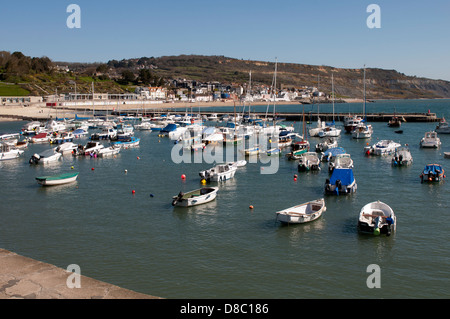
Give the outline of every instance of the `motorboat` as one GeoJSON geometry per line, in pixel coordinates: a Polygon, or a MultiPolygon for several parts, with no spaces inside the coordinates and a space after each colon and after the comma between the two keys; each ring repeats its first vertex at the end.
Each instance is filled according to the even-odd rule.
{"type": "Polygon", "coordinates": [[[117,138],[117,131],[115,128],[111,127],[107,126],[109,127],[105,127],[99,132],[93,133],[90,138],[92,141],[105,140],[113,140],[117,138]]]}
{"type": "Polygon", "coordinates": [[[316,152],[324,152],[330,148],[334,148],[338,146],[338,144],[337,140],[330,137],[328,138],[326,138],[323,142],[316,144],[315,149],[316,152]]]}
{"type": "Polygon", "coordinates": [[[50,141],[51,135],[50,133],[46,132],[41,132],[43,133],[39,133],[31,137],[29,140],[32,143],[37,143],[35,144],[42,143],[47,143],[50,141]]]}
{"type": "Polygon", "coordinates": [[[56,152],[58,152],[64,155],[67,154],[71,154],[77,150],[78,146],[79,145],[72,142],[67,142],[59,145],[55,148],[56,152]]]}
{"type": "Polygon", "coordinates": [[[75,137],[73,133],[71,132],[61,132],[60,134],[56,133],[55,136],[50,138],[50,143],[55,144],[60,144],[68,142],[72,142],[75,137]]]}
{"type": "Polygon", "coordinates": [[[362,122],[356,126],[353,130],[352,133],[352,137],[355,139],[364,139],[369,138],[372,136],[373,130],[372,125],[362,122]]]}
{"type": "Polygon", "coordinates": [[[36,177],[37,183],[43,186],[52,186],[65,184],[70,183],[76,181],[77,178],[79,174],[78,172],[72,172],[74,173],[57,174],[59,175],[48,176],[36,177]]]}
{"type": "Polygon", "coordinates": [[[350,154],[345,153],[343,154],[338,154],[331,159],[328,164],[328,168],[330,173],[332,173],[335,168],[353,168],[354,164],[350,154]]]}
{"type": "Polygon", "coordinates": [[[424,137],[421,139],[420,143],[420,147],[425,148],[438,148],[441,146],[441,142],[440,139],[435,131],[428,131],[430,132],[426,132],[424,137]]]}
{"type": "Polygon", "coordinates": [[[397,148],[401,146],[401,144],[393,141],[394,140],[381,140],[371,146],[367,146],[363,149],[367,155],[375,155],[380,156],[393,154],[397,148]]]}
{"type": "Polygon", "coordinates": [[[444,152],[444,158],[450,158],[450,152],[444,152]]]}
{"type": "Polygon", "coordinates": [[[438,182],[444,180],[445,176],[445,171],[441,165],[439,164],[430,164],[426,165],[421,175],[420,174],[421,183],[426,182],[438,182]]]}
{"type": "Polygon", "coordinates": [[[361,209],[358,220],[358,230],[363,233],[367,233],[376,235],[385,234],[388,236],[396,229],[396,217],[392,208],[388,205],[384,203],[379,201],[375,201],[367,204],[361,209]]]}
{"type": "Polygon", "coordinates": [[[411,164],[412,164],[413,160],[411,153],[408,147],[406,146],[401,146],[396,149],[392,158],[392,166],[407,166],[411,164]]]}
{"type": "Polygon", "coordinates": [[[79,128],[75,130],[71,133],[73,134],[75,138],[79,138],[84,137],[88,135],[88,131],[84,129],[80,128],[79,128]]]}
{"type": "Polygon", "coordinates": [[[17,158],[23,155],[24,151],[16,148],[7,143],[1,143],[0,146],[0,160],[8,160],[17,158]]]}
{"type": "Polygon", "coordinates": [[[341,131],[341,129],[339,129],[334,126],[326,126],[323,130],[319,132],[318,136],[322,138],[325,137],[337,137],[340,135],[341,131]]]}
{"type": "Polygon", "coordinates": [[[320,166],[320,160],[317,153],[315,152],[307,152],[299,156],[298,170],[301,171],[317,171],[321,169],[320,166]]]}
{"type": "Polygon", "coordinates": [[[134,127],[130,124],[118,124],[117,126],[117,130],[116,139],[120,141],[121,140],[126,140],[130,137],[134,135],[134,127]]]}
{"type": "Polygon", "coordinates": [[[21,131],[23,135],[34,135],[39,131],[40,127],[44,128],[40,121],[32,121],[23,125],[21,131]]]}
{"type": "Polygon", "coordinates": [[[276,212],[276,220],[282,223],[289,224],[296,224],[305,223],[313,221],[317,219],[326,211],[326,207],[325,202],[323,198],[311,201],[298,205],[276,212]]]}
{"type": "Polygon", "coordinates": [[[401,125],[401,119],[397,116],[393,116],[388,122],[388,126],[391,127],[400,127],[401,125]]]}
{"type": "Polygon", "coordinates": [[[344,117],[344,130],[348,133],[352,133],[352,132],[357,126],[363,122],[363,119],[360,117],[356,115],[349,115],[344,117]]]}
{"type": "Polygon", "coordinates": [[[104,147],[96,151],[96,152],[99,157],[105,157],[115,155],[119,153],[121,149],[121,146],[119,145],[111,145],[113,146],[105,147],[104,147]]]}
{"type": "Polygon", "coordinates": [[[219,188],[217,187],[205,187],[198,189],[194,190],[187,193],[180,192],[178,195],[173,197],[172,204],[174,206],[189,207],[207,203],[212,201],[216,198],[219,188]]]}
{"type": "Polygon", "coordinates": [[[78,148],[72,153],[75,155],[92,155],[96,154],[99,150],[105,147],[102,143],[95,141],[90,141],[85,144],[87,145],[78,145],[78,148]]]}
{"type": "Polygon", "coordinates": [[[340,154],[345,154],[346,152],[344,148],[340,147],[333,147],[335,148],[330,148],[324,152],[322,154],[320,158],[322,162],[323,161],[330,162],[333,158],[340,154]]]}
{"type": "Polygon", "coordinates": [[[330,179],[327,179],[325,183],[325,194],[335,194],[337,195],[342,194],[348,194],[356,192],[357,184],[353,174],[353,170],[350,168],[335,168],[330,179]]]}
{"type": "Polygon", "coordinates": [[[30,158],[29,163],[32,164],[40,164],[38,163],[47,164],[57,162],[62,156],[62,154],[56,151],[55,148],[53,148],[44,151],[40,153],[36,153],[30,158]]]}
{"type": "Polygon", "coordinates": [[[286,154],[287,158],[291,160],[295,160],[299,159],[301,155],[309,151],[310,145],[309,141],[305,140],[301,140],[303,141],[298,141],[293,143],[291,146],[291,152],[286,154]]]}
{"type": "Polygon", "coordinates": [[[118,141],[112,142],[112,145],[116,145],[121,147],[125,149],[132,147],[136,147],[139,146],[140,142],[140,138],[138,138],[134,136],[130,136],[128,137],[118,141]]]}
{"type": "Polygon", "coordinates": [[[205,180],[208,181],[215,181],[213,182],[224,181],[233,178],[237,169],[237,166],[233,165],[225,164],[220,164],[210,169],[199,172],[200,177],[205,180]]]}
{"type": "Polygon", "coordinates": [[[442,118],[439,122],[435,129],[435,133],[436,132],[440,134],[450,134],[450,127],[448,123],[445,119],[446,118],[442,118]]]}

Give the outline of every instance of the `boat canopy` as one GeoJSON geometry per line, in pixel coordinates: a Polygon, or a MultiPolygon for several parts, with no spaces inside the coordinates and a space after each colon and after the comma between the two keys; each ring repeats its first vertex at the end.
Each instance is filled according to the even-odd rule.
{"type": "Polygon", "coordinates": [[[428,175],[428,174],[432,174],[436,175],[437,174],[441,174],[443,171],[442,167],[440,165],[436,164],[427,164],[424,169],[423,174],[428,175]]]}
{"type": "Polygon", "coordinates": [[[335,168],[332,175],[330,179],[330,184],[335,184],[337,180],[341,180],[342,185],[349,185],[353,183],[354,179],[353,170],[348,168],[335,168]]]}
{"type": "Polygon", "coordinates": [[[326,157],[330,155],[334,157],[339,154],[345,154],[346,152],[344,148],[340,147],[335,147],[337,148],[331,148],[327,150],[324,152],[324,156],[326,157]]]}
{"type": "Polygon", "coordinates": [[[162,132],[171,132],[176,130],[178,126],[176,124],[170,123],[172,124],[169,124],[160,131],[162,132]]]}
{"type": "Polygon", "coordinates": [[[202,133],[206,135],[209,135],[214,133],[215,132],[215,128],[213,127],[205,127],[207,128],[203,129],[202,133]]]}

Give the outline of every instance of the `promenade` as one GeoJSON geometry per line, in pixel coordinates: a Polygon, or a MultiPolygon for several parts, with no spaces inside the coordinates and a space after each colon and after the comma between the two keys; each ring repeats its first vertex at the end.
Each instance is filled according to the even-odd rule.
{"type": "Polygon", "coordinates": [[[161,298],[139,293],[81,275],[80,276],[80,288],[69,288],[67,284],[67,280],[73,273],[49,264],[34,260],[0,248],[0,299],[161,299],[161,298]]]}

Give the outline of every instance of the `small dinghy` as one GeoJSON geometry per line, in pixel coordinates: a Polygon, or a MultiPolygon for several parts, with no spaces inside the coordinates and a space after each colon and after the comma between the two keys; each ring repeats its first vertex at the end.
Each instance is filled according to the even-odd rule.
{"type": "Polygon", "coordinates": [[[180,192],[178,195],[173,197],[172,205],[174,206],[189,207],[207,203],[213,201],[216,197],[218,191],[218,187],[206,187],[191,191],[187,193],[180,192]]]}
{"type": "Polygon", "coordinates": [[[276,212],[276,220],[286,224],[299,223],[304,223],[312,221],[318,219],[326,209],[325,203],[323,198],[308,202],[295,206],[276,212]]]}
{"type": "Polygon", "coordinates": [[[65,184],[70,183],[76,181],[77,178],[79,173],[77,172],[73,172],[75,173],[69,173],[50,176],[35,177],[38,183],[39,184],[43,186],[51,186],[65,184]]]}
{"type": "Polygon", "coordinates": [[[382,234],[386,234],[388,236],[395,230],[396,226],[396,217],[391,207],[384,203],[379,201],[369,203],[362,208],[359,215],[358,226],[359,231],[363,233],[368,233],[376,235],[382,234]]]}

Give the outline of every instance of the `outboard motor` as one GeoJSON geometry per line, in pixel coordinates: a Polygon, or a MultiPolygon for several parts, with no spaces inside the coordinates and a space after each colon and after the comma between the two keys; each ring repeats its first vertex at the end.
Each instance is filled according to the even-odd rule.
{"type": "Polygon", "coordinates": [[[175,197],[174,198],[172,202],[172,206],[175,206],[178,201],[181,200],[184,195],[184,193],[180,191],[180,193],[175,197]]]}
{"type": "Polygon", "coordinates": [[[39,154],[35,154],[30,158],[29,163],[32,164],[38,164],[38,163],[40,159],[40,155],[39,154]]]}

